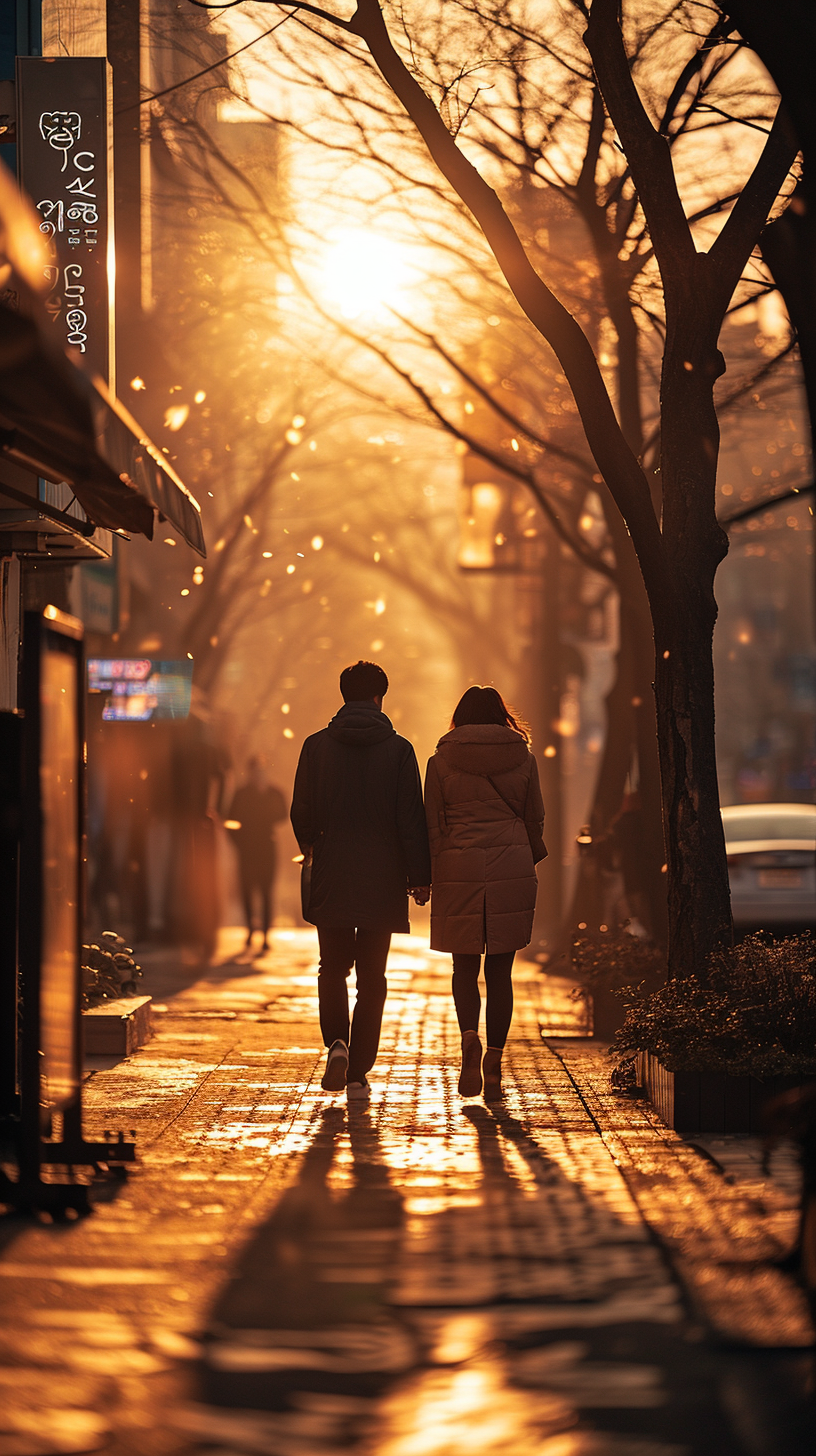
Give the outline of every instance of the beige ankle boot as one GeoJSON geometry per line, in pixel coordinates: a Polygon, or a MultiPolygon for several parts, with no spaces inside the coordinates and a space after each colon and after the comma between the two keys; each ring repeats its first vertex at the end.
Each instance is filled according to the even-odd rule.
{"type": "Polygon", "coordinates": [[[484,1101],[489,1102],[497,1102],[502,1100],[503,1095],[501,1077],[501,1071],[502,1049],[487,1047],[482,1068],[484,1077],[484,1101]]]}
{"type": "Polygon", "coordinates": [[[477,1031],[469,1030],[462,1033],[462,1062],[458,1085],[459,1095],[463,1097],[477,1097],[482,1088],[482,1075],[481,1071],[482,1049],[477,1031]]]}

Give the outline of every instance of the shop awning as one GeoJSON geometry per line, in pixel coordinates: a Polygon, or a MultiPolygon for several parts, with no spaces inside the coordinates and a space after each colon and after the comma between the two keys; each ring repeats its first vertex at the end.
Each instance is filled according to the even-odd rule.
{"type": "Polygon", "coordinates": [[[98,380],[90,380],[46,339],[34,319],[0,305],[0,454],[28,471],[54,482],[66,481],[90,521],[97,526],[153,536],[155,514],[168,521],[199,555],[206,555],[199,505],[129,412],[98,380]]]}

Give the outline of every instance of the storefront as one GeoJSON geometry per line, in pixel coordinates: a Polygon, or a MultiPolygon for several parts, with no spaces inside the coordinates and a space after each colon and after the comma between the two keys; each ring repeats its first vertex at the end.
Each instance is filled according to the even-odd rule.
{"type": "Polygon", "coordinates": [[[37,603],[23,590],[37,573],[64,596],[73,565],[110,559],[115,536],[124,541],[138,533],[152,540],[156,523],[163,521],[200,556],[206,555],[199,507],[166,458],[116,397],[114,385],[113,284],[109,65],[103,57],[48,59],[27,56],[18,60],[15,133],[19,168],[29,202],[0,162],[0,747],[0,1137],[14,1150],[15,1174],[0,1173],[0,1200],[21,1210],[88,1211],[88,1176],[77,1178],[70,1169],[123,1165],[135,1155],[131,1142],[93,1143],[83,1135],[81,1093],[80,947],[85,895],[86,743],[83,626],[51,596],[37,603]]]}

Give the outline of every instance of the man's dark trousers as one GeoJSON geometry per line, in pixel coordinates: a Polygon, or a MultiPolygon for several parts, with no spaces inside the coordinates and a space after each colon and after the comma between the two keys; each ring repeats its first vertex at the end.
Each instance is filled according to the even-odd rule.
{"type": "Polygon", "coordinates": [[[261,901],[262,929],[266,939],[273,921],[273,885],[276,874],[276,847],[274,843],[264,846],[264,854],[239,853],[239,876],[241,896],[244,907],[247,930],[251,933],[253,925],[253,893],[257,890],[261,901]]]}
{"type": "Polygon", "coordinates": [[[330,1046],[337,1039],[350,1046],[348,1082],[362,1082],[376,1060],[387,987],[385,970],[392,932],[363,928],[318,926],[320,954],[318,985],[320,1025],[325,1045],[330,1046]],[[347,978],[356,963],[357,999],[350,1031],[347,978]]]}

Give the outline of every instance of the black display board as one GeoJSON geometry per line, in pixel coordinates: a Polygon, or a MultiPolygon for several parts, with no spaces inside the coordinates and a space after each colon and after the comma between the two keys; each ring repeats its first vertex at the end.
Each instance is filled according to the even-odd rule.
{"type": "Polygon", "coordinates": [[[0,851],[11,877],[3,894],[8,917],[0,926],[0,1008],[5,1024],[3,1050],[8,1061],[0,1081],[0,1113],[4,1138],[13,1145],[19,1171],[16,1180],[0,1173],[0,1199],[22,1208],[88,1208],[88,1184],[42,1174],[45,1167],[121,1163],[134,1158],[133,1144],[85,1142],[82,1130],[81,934],[83,921],[85,792],[84,659],[81,622],[50,606],[41,613],[25,613],[20,692],[21,716],[2,715],[0,738],[11,759],[10,770],[0,777],[0,851]]]}
{"type": "Polygon", "coordinates": [[[105,58],[59,58],[17,57],[18,158],[20,184],[42,216],[41,230],[48,238],[51,257],[45,274],[51,287],[44,304],[61,346],[67,348],[90,374],[99,374],[113,390],[113,280],[111,68],[105,58]]]}
{"type": "Polygon", "coordinates": [[[23,1041],[36,1042],[36,1065],[31,1044],[23,1057],[24,1075],[31,1079],[26,1100],[27,1115],[32,1118],[35,1099],[42,1133],[49,1132],[54,1111],[63,1111],[78,1096],[81,1083],[81,935],[83,887],[83,800],[84,716],[82,623],[49,606],[43,614],[25,614],[22,696],[24,713],[23,810],[20,875],[19,974],[24,1010],[23,1041]]]}
{"type": "Polygon", "coordinates": [[[21,785],[22,717],[13,712],[4,710],[0,715],[0,1119],[14,1118],[19,1110],[19,1090],[18,1003],[19,999],[17,942],[18,924],[19,855],[21,820],[21,785]]]}

